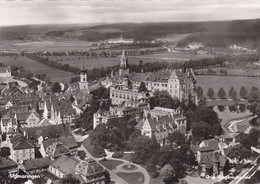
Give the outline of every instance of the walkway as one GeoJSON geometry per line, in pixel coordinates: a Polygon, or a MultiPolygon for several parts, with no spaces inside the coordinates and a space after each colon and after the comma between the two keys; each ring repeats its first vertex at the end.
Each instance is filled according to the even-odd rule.
{"type": "MultiPolygon", "coordinates": [[[[135,170],[126,170],[122,169],[123,166],[129,164],[129,161],[122,159],[116,158],[112,158],[112,156],[114,152],[109,152],[109,151],[105,149],[106,156],[105,158],[111,160],[117,160],[123,162],[123,163],[117,166],[116,169],[111,170],[107,169],[109,171],[111,179],[111,181],[113,181],[117,184],[128,184],[128,183],[117,175],[117,173],[121,172],[126,173],[135,173],[139,172],[143,174],[144,176],[144,180],[143,184],[150,184],[150,176],[146,170],[141,166],[137,164],[135,164],[131,162],[131,165],[137,166],[135,170]]],[[[81,146],[77,149],[85,151],[86,155],[86,157],[91,158],[97,161],[104,159],[104,158],[94,158],[83,145],[82,143],[81,146]]],[[[132,153],[130,152],[125,152],[128,153],[132,153]]]]}

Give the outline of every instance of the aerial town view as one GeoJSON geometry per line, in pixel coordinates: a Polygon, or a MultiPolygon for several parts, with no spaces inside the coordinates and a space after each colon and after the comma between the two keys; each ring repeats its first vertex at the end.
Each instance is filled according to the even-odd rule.
{"type": "Polygon", "coordinates": [[[0,184],[260,184],[260,1],[254,0],[74,0],[0,0],[0,184]]]}

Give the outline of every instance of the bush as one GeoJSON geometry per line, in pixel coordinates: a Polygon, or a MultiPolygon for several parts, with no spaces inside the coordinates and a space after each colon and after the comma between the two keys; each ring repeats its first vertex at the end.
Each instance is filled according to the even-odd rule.
{"type": "Polygon", "coordinates": [[[123,152],[117,151],[119,152],[115,152],[112,156],[112,158],[119,158],[123,157],[124,152],[123,152]]]}

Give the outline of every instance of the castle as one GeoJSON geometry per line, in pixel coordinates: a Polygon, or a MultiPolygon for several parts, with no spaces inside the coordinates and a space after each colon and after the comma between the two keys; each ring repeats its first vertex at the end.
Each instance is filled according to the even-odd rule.
{"type": "Polygon", "coordinates": [[[138,88],[139,88],[142,82],[144,82],[148,91],[152,94],[156,91],[160,91],[164,90],[168,92],[173,98],[176,98],[181,101],[185,100],[192,99],[194,103],[197,103],[197,97],[195,87],[196,89],[196,79],[192,69],[188,69],[184,72],[181,70],[174,70],[168,69],[164,70],[160,70],[156,72],[137,73],[133,72],[130,73],[128,65],[128,60],[126,56],[124,49],[122,55],[120,59],[120,67],[118,73],[114,76],[113,74],[110,79],[115,82],[113,84],[110,88],[110,96],[112,104],[118,105],[126,101],[132,100],[136,102],[146,97],[144,94],[138,92],[138,88]]]}

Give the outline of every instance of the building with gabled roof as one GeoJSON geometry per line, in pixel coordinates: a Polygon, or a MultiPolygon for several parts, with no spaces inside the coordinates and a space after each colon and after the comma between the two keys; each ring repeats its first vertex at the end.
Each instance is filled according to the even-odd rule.
{"type": "Polygon", "coordinates": [[[48,171],[53,174],[57,177],[59,178],[63,178],[69,175],[70,174],[74,174],[76,169],[77,165],[79,162],[78,160],[72,157],[68,157],[64,155],[60,155],[60,156],[51,162],[49,166],[48,171]]]}
{"type": "Polygon", "coordinates": [[[9,113],[6,114],[2,117],[0,122],[1,132],[4,133],[10,133],[17,132],[18,128],[18,125],[17,120],[14,115],[12,115],[9,113]]]}
{"type": "Polygon", "coordinates": [[[180,114],[179,116],[175,116],[175,117],[171,115],[162,116],[152,117],[146,117],[140,122],[142,123],[141,130],[142,135],[148,136],[148,137],[152,138],[154,135],[157,141],[161,146],[169,144],[168,143],[168,139],[167,139],[169,134],[175,132],[175,131],[179,131],[185,134],[186,134],[186,127],[187,129],[186,121],[186,117],[180,114]]]}
{"type": "Polygon", "coordinates": [[[74,136],[63,136],[65,137],[60,137],[53,139],[42,140],[44,139],[41,136],[38,140],[38,142],[41,146],[40,147],[40,151],[42,156],[45,157],[48,155],[47,152],[48,148],[56,143],[60,143],[69,148],[70,153],[72,154],[76,153],[78,146],[78,145],[74,136]]]}
{"type": "Polygon", "coordinates": [[[28,160],[35,159],[35,149],[34,145],[29,142],[25,137],[20,134],[17,134],[12,137],[11,138],[7,137],[7,144],[10,149],[10,158],[15,161],[18,162],[28,160]]]}
{"type": "Polygon", "coordinates": [[[56,157],[60,155],[62,155],[65,154],[63,155],[69,154],[70,156],[70,149],[68,148],[69,147],[60,142],[53,142],[52,144],[47,147],[45,151],[46,155],[52,157],[56,157]]]}
{"type": "Polygon", "coordinates": [[[30,160],[24,162],[22,170],[27,174],[33,174],[42,172],[47,170],[51,161],[51,158],[49,157],[44,157],[46,158],[42,158],[30,160]]]}
{"type": "Polygon", "coordinates": [[[198,164],[199,165],[198,170],[198,174],[202,177],[212,176],[216,177],[220,175],[220,176],[227,176],[229,167],[228,169],[229,162],[227,158],[217,152],[211,152],[204,155],[203,156],[198,164]]]}
{"type": "Polygon", "coordinates": [[[29,127],[27,128],[34,127],[39,127],[40,125],[40,117],[38,113],[34,110],[28,112],[24,112],[16,113],[17,120],[20,126],[23,127],[29,127]]]}

